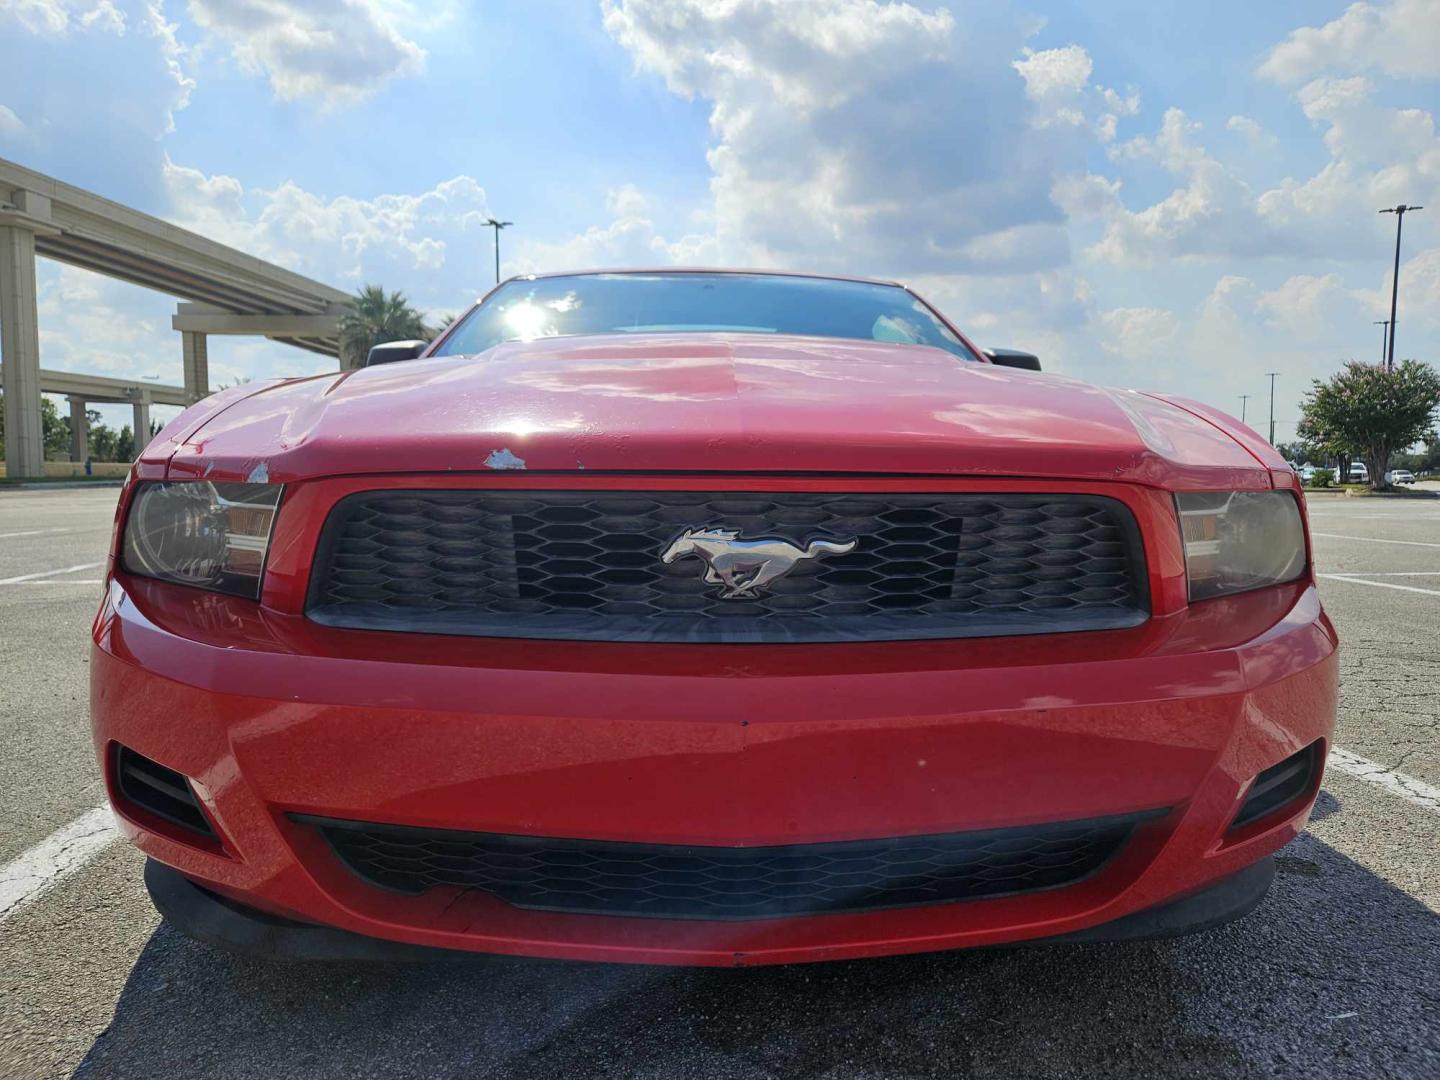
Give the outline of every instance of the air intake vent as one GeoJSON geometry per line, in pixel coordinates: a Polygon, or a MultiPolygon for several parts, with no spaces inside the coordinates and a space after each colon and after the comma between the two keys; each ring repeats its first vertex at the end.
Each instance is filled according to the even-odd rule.
{"type": "Polygon", "coordinates": [[[115,773],[119,792],[128,802],[161,819],[186,830],[213,840],[217,837],[201,809],[185,776],[117,743],[115,773]]]}
{"type": "Polygon", "coordinates": [[[1139,822],[1164,812],[953,834],[754,848],[651,844],[472,833],[295,816],[319,829],[343,864],[368,883],[413,895],[439,885],[487,891],[520,908],[612,915],[713,920],[774,918],[959,901],[1063,887],[1093,874],[1126,843],[1139,822]]]}
{"type": "Polygon", "coordinates": [[[1319,762],[1321,744],[1317,742],[1261,773],[1256,777],[1230,828],[1231,832],[1258,820],[1307,795],[1311,788],[1319,762]]]}

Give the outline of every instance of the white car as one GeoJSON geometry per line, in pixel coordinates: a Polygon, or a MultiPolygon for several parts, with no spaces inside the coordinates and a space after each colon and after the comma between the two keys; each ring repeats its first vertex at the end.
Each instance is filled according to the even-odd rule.
{"type": "Polygon", "coordinates": [[[1411,471],[1402,469],[1388,471],[1385,475],[1385,482],[1391,484],[1414,484],[1416,479],[1411,471]]]}
{"type": "Polygon", "coordinates": [[[1361,483],[1365,483],[1369,482],[1368,468],[1364,463],[1356,462],[1350,465],[1348,477],[1350,482],[1361,483]]]}

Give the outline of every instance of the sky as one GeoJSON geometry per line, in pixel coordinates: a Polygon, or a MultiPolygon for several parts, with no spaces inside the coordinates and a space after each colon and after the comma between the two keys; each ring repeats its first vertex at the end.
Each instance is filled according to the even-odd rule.
{"type": "MultiPolygon", "coordinates": [[[[491,214],[516,223],[502,235],[502,272],[674,263],[834,271],[906,280],[982,344],[1033,350],[1049,369],[1108,385],[1158,389],[1199,399],[1266,429],[1273,370],[1278,442],[1292,438],[1302,393],[1351,358],[1376,362],[1390,299],[1395,219],[1376,210],[1402,202],[1430,207],[1405,219],[1397,356],[1440,361],[1440,1],[1239,3],[756,0],[0,0],[0,155],[350,291],[369,281],[402,291],[428,314],[460,312],[493,280],[491,214]]],[[[39,274],[42,365],[66,370],[182,382],[174,299],[42,259],[39,274]]],[[[259,339],[210,338],[211,383],[325,371],[326,359],[259,339]]],[[[124,406],[103,410],[116,427],[130,418],[124,406]]]]}

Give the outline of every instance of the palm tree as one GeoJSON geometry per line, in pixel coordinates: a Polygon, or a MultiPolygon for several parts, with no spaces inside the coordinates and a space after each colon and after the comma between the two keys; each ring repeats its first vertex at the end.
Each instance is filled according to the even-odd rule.
{"type": "Polygon", "coordinates": [[[457,314],[450,312],[442,312],[432,316],[427,326],[426,338],[431,339],[437,337],[459,318],[457,314]]]}
{"type": "Polygon", "coordinates": [[[346,366],[358,366],[374,345],[387,341],[430,338],[433,334],[425,325],[422,315],[410,305],[404,294],[398,291],[387,293],[382,286],[367,284],[358,291],[349,312],[340,319],[339,336],[342,353],[351,362],[346,366]]]}

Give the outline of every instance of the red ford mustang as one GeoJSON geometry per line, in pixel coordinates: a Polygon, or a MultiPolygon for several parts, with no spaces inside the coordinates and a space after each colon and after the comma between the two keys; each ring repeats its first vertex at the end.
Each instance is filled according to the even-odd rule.
{"type": "Polygon", "coordinates": [[[150,857],[145,878],[159,909],[183,932],[236,949],[299,956],[388,956],[439,948],[595,960],[730,965],[822,960],[1044,939],[1113,940],[1206,928],[1249,911],[1271,882],[1271,853],[1302,829],[1318,787],[1336,711],[1336,637],[1315,593],[1302,498],[1286,462],[1248,428],[1199,404],[1042,374],[1027,354],[980,351],[917,295],[896,284],[796,275],[647,270],[518,278],[499,286],[435,343],[378,346],[363,370],[226,389],[186,410],[145,449],[120,499],[105,598],[94,626],[91,716],[111,801],[131,839],[150,857]]]}

